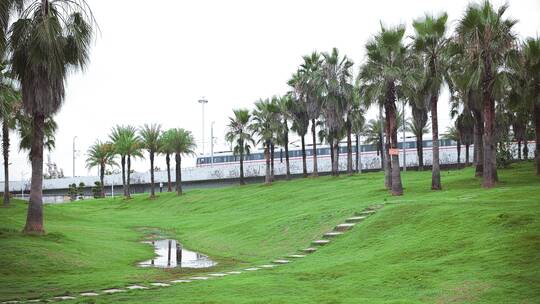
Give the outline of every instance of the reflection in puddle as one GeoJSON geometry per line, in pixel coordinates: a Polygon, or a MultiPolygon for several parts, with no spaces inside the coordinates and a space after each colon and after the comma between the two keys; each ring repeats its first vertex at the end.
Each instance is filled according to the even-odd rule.
{"type": "Polygon", "coordinates": [[[205,268],[214,266],[217,263],[211,260],[207,256],[182,248],[182,245],[175,240],[169,240],[160,240],[144,242],[154,246],[155,252],[158,256],[151,260],[140,262],[138,266],[145,267],[174,268],[174,267],[189,268],[205,268]]]}

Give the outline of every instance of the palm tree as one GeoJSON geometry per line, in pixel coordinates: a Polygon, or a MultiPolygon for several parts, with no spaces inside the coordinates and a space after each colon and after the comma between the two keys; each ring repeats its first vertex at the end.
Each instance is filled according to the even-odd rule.
{"type": "Polygon", "coordinates": [[[350,124],[350,130],[355,136],[356,150],[355,171],[361,174],[361,168],[362,166],[360,161],[361,151],[361,147],[360,138],[365,131],[365,111],[361,106],[359,94],[359,90],[355,89],[354,93],[353,106],[349,112],[347,118],[347,124],[350,124]]]}
{"type": "MultiPolygon", "coordinates": [[[[33,143],[33,121],[32,117],[27,114],[23,111],[19,111],[16,117],[19,139],[19,151],[25,151],[30,153],[28,155],[30,162],[32,155],[31,151],[33,143]]],[[[55,147],[56,142],[55,139],[55,135],[57,128],[57,124],[53,118],[49,117],[44,120],[44,133],[43,148],[51,152],[55,147]]]]}
{"type": "Polygon", "coordinates": [[[151,191],[150,195],[150,199],[155,199],[154,171],[154,158],[155,154],[159,152],[161,148],[161,142],[160,138],[162,133],[161,129],[161,125],[157,124],[150,124],[152,125],[144,124],[140,129],[139,134],[140,132],[141,143],[143,148],[146,149],[149,154],[150,162],[151,191]]]}
{"type": "Polygon", "coordinates": [[[20,102],[21,94],[14,84],[14,82],[7,73],[5,67],[6,67],[5,62],[0,68],[0,119],[2,122],[2,142],[4,165],[4,184],[3,205],[8,207],[10,203],[9,180],[9,159],[10,137],[10,131],[15,129],[18,109],[20,106],[20,102]]]}
{"type": "Polygon", "coordinates": [[[117,165],[114,160],[114,147],[112,143],[104,143],[98,140],[87,150],[86,168],[90,169],[96,167],[98,167],[99,170],[101,189],[100,197],[105,197],[104,186],[105,186],[104,181],[105,169],[107,165],[113,166],[117,165]]]}
{"type": "Polygon", "coordinates": [[[399,80],[402,83],[410,82],[409,78],[415,75],[408,70],[407,59],[407,50],[403,43],[403,39],[405,32],[404,26],[399,26],[393,29],[387,29],[381,26],[381,32],[369,41],[366,46],[368,61],[362,68],[359,75],[362,82],[362,90],[365,102],[368,107],[375,102],[383,103],[384,105],[386,122],[385,127],[389,140],[389,151],[391,151],[391,189],[392,195],[402,195],[403,193],[399,164],[399,154],[397,153],[397,132],[398,126],[396,104],[396,85],[399,80]]]}
{"type": "Polygon", "coordinates": [[[191,132],[181,128],[175,128],[168,131],[168,134],[166,138],[167,142],[166,143],[173,152],[174,150],[175,157],[176,191],[178,196],[183,194],[182,190],[181,179],[181,159],[182,155],[193,155],[196,148],[195,140],[191,132]]]}
{"type": "Polygon", "coordinates": [[[127,199],[131,198],[130,184],[131,180],[131,158],[143,157],[141,150],[142,146],[140,138],[137,134],[137,131],[135,127],[129,125],[127,126],[117,126],[113,131],[111,136],[110,136],[114,146],[115,153],[121,156],[122,174],[122,178],[126,177],[124,185],[124,195],[127,199]],[[128,166],[126,171],[125,164],[128,166]]]}
{"type": "Polygon", "coordinates": [[[380,156],[381,162],[381,168],[385,167],[384,166],[384,162],[383,139],[383,131],[381,127],[382,125],[381,118],[379,117],[376,119],[370,119],[367,123],[365,127],[364,135],[366,136],[365,143],[370,144],[376,146],[377,156],[380,156]]]}
{"type": "Polygon", "coordinates": [[[84,1],[58,0],[54,1],[44,0],[27,1],[20,18],[10,28],[10,44],[12,56],[12,68],[15,75],[20,82],[22,90],[22,107],[33,119],[33,139],[31,151],[32,167],[31,187],[27,219],[24,231],[28,233],[36,233],[40,234],[44,232],[43,223],[42,193],[43,175],[43,148],[45,119],[58,112],[64,99],[64,86],[69,71],[84,68],[89,58],[89,51],[93,33],[94,20],[90,9],[84,1]]]}
{"type": "MultiPolygon", "coordinates": [[[[353,89],[350,70],[353,64],[346,56],[340,56],[337,49],[334,47],[331,53],[323,53],[324,60],[322,70],[324,97],[322,107],[322,111],[329,134],[332,141],[332,148],[335,156],[332,165],[332,173],[339,176],[339,165],[338,161],[339,149],[339,142],[340,136],[337,135],[345,129],[345,122],[344,118],[352,106],[353,94],[353,89]]],[[[348,164],[349,173],[352,173],[352,153],[350,161],[348,164]]],[[[350,132],[347,137],[350,139],[350,132]]],[[[350,127],[347,131],[351,131],[350,127]]]]}
{"type": "Polygon", "coordinates": [[[268,98],[264,100],[260,100],[255,103],[255,110],[253,111],[252,118],[251,131],[259,135],[259,142],[263,143],[266,166],[265,183],[270,185],[272,181],[271,162],[270,150],[275,139],[275,132],[278,109],[276,104],[271,102],[268,98]]]}
{"type": "Polygon", "coordinates": [[[446,48],[448,41],[446,37],[446,30],[447,14],[445,13],[435,17],[427,15],[423,18],[413,22],[413,26],[415,30],[414,43],[414,48],[417,52],[421,53],[425,63],[425,67],[426,81],[425,85],[430,97],[431,122],[433,147],[432,158],[432,181],[431,190],[439,190],[442,188],[440,174],[438,120],[437,105],[441,87],[445,80],[447,74],[446,70],[448,65],[447,61],[446,48]]]}
{"type": "Polygon", "coordinates": [[[407,125],[407,130],[415,135],[416,141],[416,145],[418,161],[418,171],[424,171],[423,152],[423,135],[429,133],[428,110],[425,108],[421,108],[417,106],[415,102],[411,102],[412,117],[412,121],[409,121],[407,125]]]}
{"type": "MultiPolygon", "coordinates": [[[[291,106],[289,109],[292,121],[291,129],[299,135],[301,139],[302,163],[303,165],[303,177],[306,178],[308,174],[307,173],[306,151],[305,148],[305,136],[307,132],[309,125],[309,116],[307,111],[307,107],[306,103],[302,101],[302,96],[297,89],[290,93],[292,100],[291,106]]],[[[297,83],[296,79],[300,78],[299,77],[297,72],[289,82],[289,84],[293,83],[297,83]]]]}
{"type": "Polygon", "coordinates": [[[483,187],[488,188],[494,187],[498,179],[496,165],[496,150],[494,134],[495,130],[495,112],[494,85],[505,73],[503,68],[510,52],[514,48],[515,36],[512,29],[517,21],[505,18],[504,15],[508,7],[507,5],[502,5],[496,11],[490,2],[486,0],[479,4],[469,4],[464,15],[456,28],[458,40],[464,48],[464,53],[468,62],[467,66],[470,70],[470,75],[475,75],[474,80],[481,89],[484,125],[483,144],[483,187]]]}
{"type": "Polygon", "coordinates": [[[248,109],[237,109],[233,110],[234,116],[229,118],[229,122],[227,126],[227,130],[225,136],[226,140],[234,146],[233,150],[234,154],[239,156],[240,168],[240,185],[245,185],[244,176],[244,156],[250,154],[250,150],[252,143],[254,146],[254,142],[251,133],[247,131],[249,131],[249,125],[251,120],[251,116],[248,109]]]}
{"type": "Polygon", "coordinates": [[[453,126],[449,126],[446,131],[445,138],[451,140],[455,141],[457,143],[456,147],[457,155],[457,166],[458,170],[460,168],[461,152],[461,135],[456,125],[457,125],[457,120],[456,122],[453,126]]]}
{"type": "Polygon", "coordinates": [[[297,74],[298,77],[293,77],[289,83],[295,90],[299,96],[299,100],[305,103],[309,121],[311,121],[312,144],[313,168],[312,176],[318,176],[317,151],[317,134],[316,130],[317,122],[321,113],[322,99],[322,67],[323,61],[320,54],[317,52],[313,52],[309,55],[302,56],[304,61],[297,74]]]}
{"type": "Polygon", "coordinates": [[[277,104],[279,112],[279,123],[277,126],[277,141],[278,145],[284,147],[285,153],[286,175],[286,179],[289,180],[291,176],[290,170],[289,151],[289,120],[293,119],[292,111],[291,110],[294,106],[293,98],[291,92],[282,96],[277,99],[277,104]]]}
{"type": "Polygon", "coordinates": [[[460,140],[463,145],[465,145],[465,166],[470,166],[470,160],[469,149],[471,144],[473,144],[474,130],[474,119],[471,113],[468,109],[464,109],[462,113],[457,117],[456,123],[456,127],[460,136],[460,140]]]}
{"type": "Polygon", "coordinates": [[[164,132],[160,138],[160,142],[161,140],[159,152],[160,153],[165,155],[167,171],[167,175],[168,181],[167,185],[168,189],[167,191],[170,192],[172,191],[171,172],[170,167],[170,156],[175,153],[167,143],[170,141],[169,138],[171,136],[172,132],[171,130],[168,130],[164,132]]]}

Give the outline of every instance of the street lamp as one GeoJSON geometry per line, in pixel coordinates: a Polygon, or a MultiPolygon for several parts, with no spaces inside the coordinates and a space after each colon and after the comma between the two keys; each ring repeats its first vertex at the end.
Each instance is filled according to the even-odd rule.
{"type": "Polygon", "coordinates": [[[72,144],[73,166],[72,170],[73,172],[73,178],[75,178],[75,162],[76,156],[75,141],[77,137],[78,136],[74,136],[73,139],[72,144]]]}
{"type": "Polygon", "coordinates": [[[202,97],[198,102],[199,103],[202,105],[202,153],[204,156],[205,150],[205,127],[205,116],[204,107],[208,102],[209,101],[204,98],[206,97],[202,97]]]}

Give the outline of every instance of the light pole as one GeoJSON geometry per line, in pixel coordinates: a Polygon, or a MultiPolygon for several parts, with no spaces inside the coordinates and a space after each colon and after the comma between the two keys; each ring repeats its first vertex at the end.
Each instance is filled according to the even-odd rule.
{"type": "Polygon", "coordinates": [[[73,174],[73,178],[75,178],[75,162],[76,156],[75,141],[77,137],[78,136],[74,136],[73,138],[72,145],[73,161],[73,169],[72,167],[73,174]]]}
{"type": "Polygon", "coordinates": [[[198,101],[202,106],[202,152],[203,156],[205,152],[205,115],[204,106],[209,102],[203,97],[198,101]]]}
{"type": "Polygon", "coordinates": [[[215,122],[216,121],[212,121],[211,124],[211,143],[210,141],[211,149],[211,167],[213,167],[213,163],[214,149],[214,140],[213,129],[215,122]]]}

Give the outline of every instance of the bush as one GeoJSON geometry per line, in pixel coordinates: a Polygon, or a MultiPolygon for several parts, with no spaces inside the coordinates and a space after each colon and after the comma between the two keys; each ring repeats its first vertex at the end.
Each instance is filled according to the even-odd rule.
{"type": "Polygon", "coordinates": [[[96,185],[92,188],[93,197],[96,198],[100,198],[103,188],[100,182],[98,181],[97,180],[94,184],[96,185]]]}

